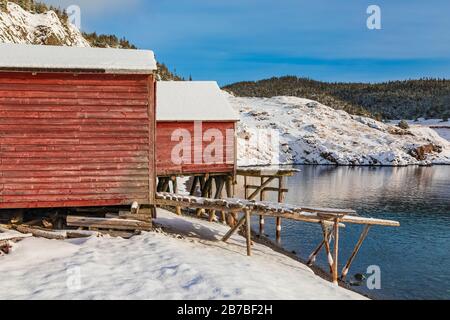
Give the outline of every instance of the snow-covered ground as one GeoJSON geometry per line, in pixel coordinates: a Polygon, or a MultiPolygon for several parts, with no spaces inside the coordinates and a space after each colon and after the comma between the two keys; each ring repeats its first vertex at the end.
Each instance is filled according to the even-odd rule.
{"type": "Polygon", "coordinates": [[[37,14],[31,13],[23,9],[18,5],[14,3],[7,3],[7,12],[0,11],[0,43],[36,44],[50,44],[59,43],[67,46],[88,47],[91,45],[84,38],[81,33],[76,27],[69,23],[62,23],[54,11],[49,11],[42,14],[37,14]]]}
{"type": "MultiPolygon", "coordinates": [[[[406,121],[408,122],[410,126],[419,126],[432,128],[434,130],[442,137],[447,140],[450,141],[450,121],[444,121],[440,119],[426,119],[420,118],[422,119],[414,120],[410,120],[406,121]]],[[[400,120],[390,121],[391,124],[396,125],[400,122],[400,120]]]]}
{"type": "Polygon", "coordinates": [[[263,245],[255,244],[253,257],[246,257],[245,240],[236,234],[227,245],[219,240],[229,229],[225,226],[186,217],[179,217],[160,209],[157,223],[177,232],[178,236],[152,232],[126,240],[115,238],[90,238],[82,240],[59,241],[31,238],[16,244],[11,254],[0,257],[0,299],[365,299],[356,293],[337,287],[313,274],[309,268],[263,245]]]}
{"type": "Polygon", "coordinates": [[[450,142],[441,137],[436,131],[427,127],[412,126],[410,130],[404,131],[395,126],[376,121],[372,119],[359,116],[353,116],[343,111],[339,111],[310,100],[294,97],[252,98],[234,97],[224,92],[236,110],[240,113],[238,157],[240,165],[298,164],[378,165],[390,165],[395,166],[437,164],[450,164],[450,142]],[[279,134],[280,142],[272,148],[270,144],[261,143],[257,144],[246,142],[262,129],[273,130],[279,134]],[[432,144],[441,148],[443,152],[434,152],[427,155],[426,161],[419,161],[410,154],[411,150],[432,144]],[[279,155],[279,161],[275,161],[274,153],[279,155]]]}

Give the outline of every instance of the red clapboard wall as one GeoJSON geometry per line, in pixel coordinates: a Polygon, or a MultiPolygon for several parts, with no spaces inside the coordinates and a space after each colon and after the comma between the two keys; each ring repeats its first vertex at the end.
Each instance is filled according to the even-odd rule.
{"type": "Polygon", "coordinates": [[[72,207],[91,206],[126,205],[135,201],[153,204],[155,173],[154,145],[155,123],[155,83],[152,75],[128,75],[53,73],[0,72],[0,208],[72,207]]]}
{"type": "Polygon", "coordinates": [[[204,155],[206,148],[212,141],[206,141],[201,137],[195,137],[194,132],[194,122],[161,122],[157,121],[157,132],[156,163],[158,176],[180,175],[184,175],[208,173],[213,173],[217,174],[222,173],[226,174],[233,173],[235,169],[235,143],[234,138],[235,126],[235,122],[202,122],[202,136],[208,129],[216,129],[221,132],[223,139],[214,140],[223,144],[223,151],[224,161],[217,163],[208,163],[205,159],[200,163],[194,163],[194,159],[195,153],[200,153],[200,156],[204,155]],[[191,157],[192,163],[175,164],[172,160],[172,151],[180,141],[172,141],[172,133],[179,129],[185,129],[189,131],[192,137],[191,144],[191,157]],[[196,140],[201,142],[202,150],[196,150],[196,140]],[[231,130],[233,138],[226,139],[227,135],[227,130],[231,130]],[[232,156],[227,158],[227,154],[232,156]]]}

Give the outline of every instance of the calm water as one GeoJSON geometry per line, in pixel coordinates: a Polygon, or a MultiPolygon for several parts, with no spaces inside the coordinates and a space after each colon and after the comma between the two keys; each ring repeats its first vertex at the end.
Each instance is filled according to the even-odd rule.
{"type": "MultiPolygon", "coordinates": [[[[369,291],[365,284],[354,289],[379,299],[450,299],[450,166],[395,168],[358,168],[315,166],[298,166],[301,172],[288,181],[290,191],[286,202],[297,204],[326,207],[347,208],[354,208],[362,215],[378,218],[397,220],[403,225],[399,228],[373,227],[351,269],[349,276],[359,273],[364,274],[368,266],[379,265],[382,273],[382,290],[369,291]]],[[[282,244],[284,248],[295,251],[305,260],[321,240],[321,230],[319,226],[284,220],[282,235],[282,244]]],[[[340,271],[351,252],[362,230],[361,226],[348,226],[342,231],[340,271]]],[[[273,221],[269,221],[265,231],[273,240],[275,232],[273,221]]],[[[327,266],[323,252],[318,264],[323,267],[327,266]]],[[[255,220],[254,228],[258,231],[258,225],[255,220]]]]}

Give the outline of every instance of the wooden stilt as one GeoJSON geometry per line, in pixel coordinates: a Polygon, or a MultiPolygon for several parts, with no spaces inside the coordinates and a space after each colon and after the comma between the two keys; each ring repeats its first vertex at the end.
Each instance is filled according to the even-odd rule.
{"type": "MultiPolygon", "coordinates": [[[[261,215],[259,218],[259,233],[260,237],[263,237],[265,232],[265,220],[264,216],[261,215]]],[[[265,201],[265,192],[266,191],[262,190],[260,195],[260,199],[261,201],[265,201]]],[[[264,183],[264,178],[261,178],[261,185],[265,184],[264,183]]]]}
{"type": "Polygon", "coordinates": [[[168,178],[164,178],[162,186],[162,192],[168,192],[169,190],[169,185],[170,179],[168,178]]]}
{"type": "Polygon", "coordinates": [[[339,247],[339,219],[335,219],[334,230],[334,244],[333,269],[332,276],[333,284],[338,285],[338,278],[339,276],[338,272],[338,267],[339,247]]]}
{"type": "MultiPolygon", "coordinates": [[[[209,194],[212,187],[212,178],[207,175],[203,179],[207,179],[202,183],[201,183],[202,185],[201,197],[206,198],[207,198],[209,194]]],[[[205,209],[198,209],[197,212],[197,216],[199,217],[207,213],[205,209]]],[[[200,178],[201,181],[202,182],[202,178],[200,178]]]]}
{"type": "Polygon", "coordinates": [[[246,225],[246,233],[247,251],[247,255],[250,256],[252,255],[252,249],[251,230],[251,214],[250,210],[246,209],[245,211],[246,225]]]}
{"type": "MultiPolygon", "coordinates": [[[[225,182],[224,178],[221,176],[216,176],[218,177],[214,177],[215,185],[216,187],[214,199],[221,199],[222,197],[222,193],[224,188],[225,182]]],[[[210,217],[210,221],[213,221],[216,217],[216,212],[215,210],[211,210],[210,217]]],[[[222,210],[222,222],[224,222],[225,224],[226,220],[225,214],[222,210]]]]}
{"type": "Polygon", "coordinates": [[[330,268],[330,273],[332,273],[333,264],[334,262],[331,252],[330,244],[331,238],[331,234],[328,228],[325,224],[326,223],[321,222],[322,230],[323,232],[324,242],[327,258],[328,263],[330,268]]]}
{"type": "MultiPolygon", "coordinates": [[[[178,194],[178,183],[176,175],[171,178],[172,182],[172,189],[174,194],[178,194]]],[[[180,216],[182,215],[182,212],[181,207],[177,206],[178,207],[175,207],[176,214],[180,216]]]]}
{"type": "MultiPolygon", "coordinates": [[[[278,197],[278,201],[279,203],[283,203],[284,201],[284,193],[283,191],[285,182],[285,178],[283,177],[278,177],[279,183],[278,197]]],[[[279,244],[281,241],[281,235],[282,221],[280,217],[279,216],[276,220],[276,240],[279,244]]]]}
{"type": "Polygon", "coordinates": [[[341,280],[345,280],[347,276],[350,269],[351,265],[353,262],[361,247],[369,232],[371,227],[368,225],[366,225],[351,255],[342,272],[341,279],[341,280]]]}
{"type": "Polygon", "coordinates": [[[228,198],[232,198],[234,197],[233,188],[233,177],[229,176],[227,176],[226,179],[226,193],[228,198]]]}
{"type": "Polygon", "coordinates": [[[249,200],[247,199],[249,199],[248,192],[248,183],[247,179],[248,180],[247,176],[244,176],[244,193],[245,193],[244,195],[245,199],[249,200]]]}
{"type": "Polygon", "coordinates": [[[199,179],[201,179],[197,176],[194,176],[192,184],[190,191],[190,194],[191,196],[195,196],[197,186],[199,183],[199,179]]]}

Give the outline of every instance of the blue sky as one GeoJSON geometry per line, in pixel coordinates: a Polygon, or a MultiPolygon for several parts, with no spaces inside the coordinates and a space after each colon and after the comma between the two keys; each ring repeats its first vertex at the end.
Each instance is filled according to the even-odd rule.
{"type": "Polygon", "coordinates": [[[115,34],[126,37],[139,47],[154,50],[159,60],[186,77],[190,75],[196,80],[217,80],[223,85],[237,81],[254,80],[290,74],[328,81],[355,81],[374,82],[398,79],[426,77],[441,77],[450,78],[450,0],[314,0],[102,0],[46,0],[46,2],[64,7],[70,4],[79,4],[82,11],[82,26],[84,31],[115,34]],[[366,12],[368,5],[378,5],[381,9],[382,30],[369,30],[366,25],[368,16],[366,12]]]}

